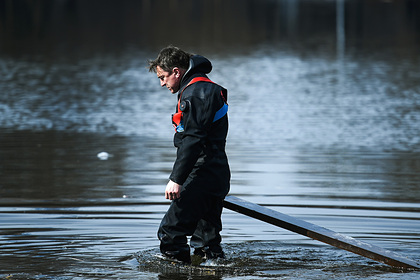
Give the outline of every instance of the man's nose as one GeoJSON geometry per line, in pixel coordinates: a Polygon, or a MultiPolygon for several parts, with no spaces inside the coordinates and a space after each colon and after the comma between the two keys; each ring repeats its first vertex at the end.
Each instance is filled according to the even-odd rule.
{"type": "Polygon", "coordinates": [[[161,87],[163,87],[167,84],[162,80],[160,81],[161,87]]]}

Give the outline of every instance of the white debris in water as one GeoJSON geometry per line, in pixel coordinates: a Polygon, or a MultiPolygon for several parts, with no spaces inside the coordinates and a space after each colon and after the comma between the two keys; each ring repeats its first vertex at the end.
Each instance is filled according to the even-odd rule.
{"type": "Polygon", "coordinates": [[[108,160],[108,158],[112,156],[112,155],[106,152],[101,152],[97,154],[97,157],[101,160],[108,160]]]}

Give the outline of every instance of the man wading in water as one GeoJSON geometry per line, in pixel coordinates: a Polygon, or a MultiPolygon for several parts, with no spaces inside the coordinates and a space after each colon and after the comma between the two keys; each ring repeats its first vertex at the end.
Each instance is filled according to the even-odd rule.
{"type": "Polygon", "coordinates": [[[149,71],[156,73],[162,87],[166,86],[172,93],[178,92],[178,102],[176,108],[176,112],[172,117],[172,121],[175,128],[174,145],[177,149],[177,156],[165,192],[165,198],[172,201],[168,210],[161,222],[158,232],[158,237],[160,241],[160,251],[167,257],[176,259],[191,264],[190,248],[187,242],[187,236],[191,236],[190,244],[194,249],[194,254],[206,259],[224,258],[224,254],[222,249],[220,232],[222,228],[221,217],[224,199],[230,189],[230,171],[225,150],[225,144],[228,130],[227,103],[227,90],[211,81],[206,75],[212,71],[212,63],[203,56],[190,54],[174,46],[170,46],[161,50],[157,58],[149,63],[149,71]]]}

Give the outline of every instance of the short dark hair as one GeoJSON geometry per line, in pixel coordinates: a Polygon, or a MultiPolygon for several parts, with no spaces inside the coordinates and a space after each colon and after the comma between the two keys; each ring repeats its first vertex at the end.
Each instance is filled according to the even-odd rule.
{"type": "Polygon", "coordinates": [[[173,68],[176,67],[184,69],[188,69],[189,65],[189,61],[192,54],[186,52],[177,47],[171,45],[166,47],[159,52],[157,59],[149,61],[149,72],[157,72],[156,68],[157,66],[161,67],[164,71],[168,72],[172,72],[173,68]]]}

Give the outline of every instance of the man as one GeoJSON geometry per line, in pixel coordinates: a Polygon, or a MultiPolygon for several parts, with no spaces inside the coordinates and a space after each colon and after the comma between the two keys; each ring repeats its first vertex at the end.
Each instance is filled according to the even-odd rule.
{"type": "Polygon", "coordinates": [[[212,71],[212,63],[203,56],[192,55],[172,45],[161,50],[157,58],[149,63],[149,71],[156,73],[162,87],[166,86],[172,93],[178,92],[178,101],[175,113],[172,118],[175,130],[174,145],[177,149],[177,156],[165,192],[165,198],[172,201],[168,210],[161,222],[158,232],[161,252],[167,257],[176,259],[187,263],[191,263],[190,248],[187,242],[187,236],[191,236],[190,244],[194,249],[194,254],[206,259],[223,258],[224,254],[220,244],[221,240],[220,232],[222,228],[221,217],[224,199],[230,189],[230,171],[225,150],[225,145],[228,129],[227,106],[227,90],[211,81],[206,75],[212,71]]]}

